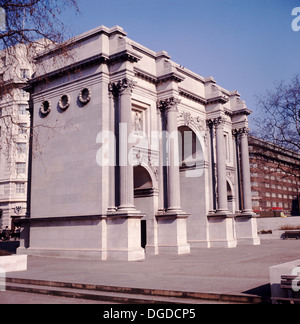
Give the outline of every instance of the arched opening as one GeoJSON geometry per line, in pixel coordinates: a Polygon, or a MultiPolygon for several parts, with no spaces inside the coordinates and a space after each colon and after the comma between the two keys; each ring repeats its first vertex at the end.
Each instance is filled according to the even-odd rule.
{"type": "Polygon", "coordinates": [[[134,167],[134,203],[137,209],[141,211],[146,216],[141,219],[141,244],[142,248],[145,248],[147,244],[147,230],[148,230],[147,226],[150,220],[153,216],[155,212],[154,209],[154,193],[153,182],[151,177],[148,171],[144,167],[139,165],[134,167]]]}
{"type": "Polygon", "coordinates": [[[227,201],[228,209],[231,214],[234,214],[234,202],[232,190],[230,185],[228,181],[227,182],[227,201]]]}
{"type": "Polygon", "coordinates": [[[196,134],[192,129],[187,126],[182,126],[178,128],[179,136],[179,162],[180,168],[194,168],[198,166],[203,162],[203,152],[201,144],[196,134]]]}
{"type": "Polygon", "coordinates": [[[153,189],[153,183],[150,175],[148,171],[143,167],[139,165],[134,167],[134,188],[135,196],[140,194],[142,193],[149,192],[149,190],[153,189]]]}
{"type": "Polygon", "coordinates": [[[187,227],[188,241],[194,243],[192,244],[201,246],[202,242],[207,242],[207,229],[206,231],[207,214],[206,187],[204,170],[204,155],[202,146],[197,133],[187,126],[182,126],[178,128],[179,142],[179,156],[180,178],[181,202],[181,206],[183,210],[190,214],[187,220],[187,227]]]}

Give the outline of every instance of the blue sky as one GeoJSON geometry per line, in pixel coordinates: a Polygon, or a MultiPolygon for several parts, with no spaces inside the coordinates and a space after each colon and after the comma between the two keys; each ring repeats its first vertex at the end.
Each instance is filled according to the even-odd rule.
{"type": "Polygon", "coordinates": [[[100,25],[111,27],[118,24],[128,33],[128,37],[155,51],[165,50],[171,55],[172,60],[204,77],[213,76],[218,84],[229,90],[238,90],[248,106],[255,114],[259,114],[256,102],[255,95],[264,94],[267,89],[273,89],[275,81],[290,80],[294,74],[300,73],[300,32],[293,31],[291,25],[294,18],[291,14],[293,9],[300,6],[300,0],[104,0],[77,0],[81,13],[78,17],[72,13],[64,13],[63,19],[70,28],[72,34],[76,35],[100,25]]]}

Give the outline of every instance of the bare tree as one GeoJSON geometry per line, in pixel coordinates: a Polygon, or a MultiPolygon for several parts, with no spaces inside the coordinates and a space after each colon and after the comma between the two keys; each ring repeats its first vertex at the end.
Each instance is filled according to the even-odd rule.
{"type": "Polygon", "coordinates": [[[22,90],[35,71],[34,62],[34,57],[39,53],[55,50],[57,59],[61,59],[69,53],[65,40],[70,37],[67,27],[59,18],[62,12],[68,10],[79,14],[79,10],[75,0],[0,0],[0,129],[1,135],[0,142],[2,153],[5,151],[10,152],[12,146],[20,137],[20,126],[25,129],[24,134],[29,134],[30,125],[24,126],[24,112],[17,110],[22,108],[21,103],[28,100],[28,95],[22,90]]]}
{"type": "MultiPolygon", "coordinates": [[[[295,75],[289,83],[283,82],[275,83],[275,89],[271,91],[267,91],[266,95],[262,96],[258,98],[258,109],[256,113],[259,116],[254,119],[256,129],[253,133],[253,135],[267,141],[269,146],[268,152],[262,152],[262,155],[268,155],[268,158],[275,164],[277,169],[281,170],[281,174],[291,181],[296,182],[297,190],[298,209],[300,210],[300,199],[299,195],[300,185],[300,75],[295,75]]],[[[260,167],[265,168],[264,162],[260,167]]]]}
{"type": "Polygon", "coordinates": [[[0,0],[0,7],[3,9],[2,16],[6,20],[1,32],[0,33],[0,49],[5,49],[13,46],[17,44],[31,44],[36,42],[40,39],[46,39],[55,44],[61,44],[66,38],[66,26],[59,18],[60,14],[65,10],[74,10],[79,13],[79,10],[75,0],[0,0]]]}
{"type": "Polygon", "coordinates": [[[300,75],[295,75],[287,85],[285,82],[276,83],[274,91],[267,91],[266,95],[258,98],[258,110],[259,117],[254,120],[257,127],[256,133],[263,139],[274,144],[299,153],[300,151],[300,75]]]}

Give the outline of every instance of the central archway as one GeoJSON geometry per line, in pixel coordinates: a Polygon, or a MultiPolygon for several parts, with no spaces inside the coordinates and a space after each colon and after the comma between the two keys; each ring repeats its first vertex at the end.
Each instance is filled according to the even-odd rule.
{"type": "Polygon", "coordinates": [[[192,244],[195,246],[207,246],[208,237],[207,236],[207,196],[205,178],[204,154],[201,135],[199,132],[193,130],[185,125],[178,128],[179,140],[179,156],[180,178],[181,202],[182,209],[191,215],[187,218],[187,227],[188,243],[192,244]]]}
{"type": "Polygon", "coordinates": [[[153,236],[152,230],[153,226],[152,225],[155,213],[155,198],[156,194],[151,176],[147,169],[140,165],[136,165],[138,166],[134,166],[134,203],[136,208],[143,214],[145,214],[141,221],[141,244],[142,248],[146,248],[146,247],[153,236]]]}

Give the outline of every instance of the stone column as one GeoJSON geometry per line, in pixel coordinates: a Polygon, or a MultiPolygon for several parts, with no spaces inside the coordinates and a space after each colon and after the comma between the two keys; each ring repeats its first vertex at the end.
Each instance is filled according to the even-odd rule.
{"type": "MultiPolygon", "coordinates": [[[[217,181],[218,203],[216,213],[210,213],[208,216],[209,224],[209,228],[210,246],[213,247],[230,247],[228,248],[236,247],[237,242],[235,237],[235,233],[233,215],[229,214],[227,203],[227,190],[226,175],[225,152],[224,129],[224,121],[221,116],[217,118],[213,119],[212,123],[216,128],[216,150],[217,172],[217,181]]],[[[213,146],[211,149],[213,150],[213,146]]]]}
{"type": "MultiPolygon", "coordinates": [[[[113,165],[109,165],[109,199],[108,204],[109,204],[108,208],[108,212],[114,212],[116,211],[115,190],[115,164],[113,165]]],[[[116,94],[114,94],[114,90],[112,84],[109,84],[109,110],[110,108],[109,115],[109,121],[110,123],[109,127],[109,131],[114,133],[115,135],[115,114],[116,116],[114,98],[116,94]]],[[[114,161],[112,162],[115,162],[115,152],[113,152],[114,156],[114,161]]]]}
{"type": "Polygon", "coordinates": [[[241,214],[235,216],[235,224],[237,240],[238,244],[247,244],[258,245],[260,244],[260,240],[257,233],[257,224],[256,215],[252,209],[251,189],[250,168],[249,158],[248,135],[249,129],[245,127],[237,131],[240,135],[241,164],[243,200],[243,209],[241,214]]]}
{"type": "Polygon", "coordinates": [[[247,128],[242,128],[240,131],[241,159],[242,178],[243,198],[243,213],[253,213],[252,209],[251,188],[250,169],[249,156],[248,135],[249,129],[247,128]]]}
{"type": "Polygon", "coordinates": [[[159,253],[173,253],[182,254],[190,252],[190,246],[187,242],[187,220],[188,214],[181,210],[180,195],[180,181],[178,145],[177,113],[177,106],[180,101],[177,98],[171,97],[164,100],[160,100],[157,105],[162,114],[166,114],[168,137],[167,144],[168,142],[168,177],[167,181],[168,193],[168,207],[166,212],[157,214],[156,216],[158,221],[158,235],[159,253]]]}
{"type": "Polygon", "coordinates": [[[119,92],[120,112],[120,127],[119,144],[120,178],[120,205],[117,210],[124,210],[128,211],[135,210],[134,203],[134,188],[133,169],[133,165],[128,162],[128,158],[131,147],[131,144],[128,143],[128,137],[132,130],[132,117],[131,98],[132,92],[134,85],[133,81],[125,78],[118,83],[119,92]]]}
{"type": "Polygon", "coordinates": [[[129,161],[128,156],[132,145],[128,143],[128,137],[132,129],[132,115],[131,98],[134,82],[126,78],[115,83],[112,83],[110,87],[118,104],[119,120],[119,124],[118,128],[119,132],[118,146],[119,150],[119,205],[116,211],[108,214],[107,221],[107,255],[109,259],[128,260],[126,261],[140,260],[145,258],[144,250],[141,246],[141,218],[145,216],[134,207],[134,189],[133,166],[129,161]]]}
{"type": "Polygon", "coordinates": [[[223,213],[226,214],[228,213],[227,198],[227,190],[226,175],[225,152],[224,129],[223,131],[224,124],[224,120],[220,117],[215,119],[216,131],[216,144],[217,166],[217,179],[218,201],[218,205],[217,212],[221,214],[223,213]]]}
{"type": "Polygon", "coordinates": [[[178,150],[179,149],[178,144],[177,116],[177,106],[180,101],[173,97],[159,102],[159,109],[165,110],[167,118],[168,144],[168,207],[167,212],[176,212],[181,211],[180,194],[180,175],[179,171],[178,150]]]}

